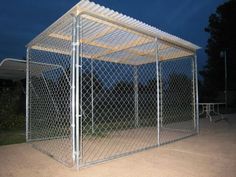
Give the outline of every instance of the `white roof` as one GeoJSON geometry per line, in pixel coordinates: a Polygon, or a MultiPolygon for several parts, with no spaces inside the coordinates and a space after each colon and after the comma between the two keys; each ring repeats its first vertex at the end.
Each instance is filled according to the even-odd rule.
{"type": "MultiPolygon", "coordinates": [[[[14,81],[21,80],[26,78],[26,61],[24,60],[10,58],[6,58],[0,62],[0,79],[12,80],[14,81]]],[[[50,64],[44,63],[34,62],[30,62],[30,66],[32,69],[31,77],[32,76],[40,76],[40,74],[44,72],[51,71],[51,70],[61,68],[61,66],[59,65],[50,64]]]]}
{"type": "Polygon", "coordinates": [[[26,75],[26,61],[24,60],[15,59],[11,58],[6,58],[0,62],[0,79],[15,80],[20,80],[25,79],[26,75]]]}
{"type": "MultiPolygon", "coordinates": [[[[149,41],[153,39],[157,39],[158,46],[159,46],[163,49],[160,53],[163,60],[186,56],[193,55],[199,47],[192,43],[160,30],[154,27],[137,20],[94,3],[87,0],[82,0],[39,35],[30,42],[27,46],[38,50],[44,50],[49,52],[53,52],[70,55],[71,51],[66,49],[64,44],[56,46],[55,39],[59,42],[63,41],[72,41],[71,31],[72,25],[72,15],[81,15],[81,22],[84,27],[81,42],[85,44],[89,50],[86,54],[86,58],[98,59],[98,55],[100,60],[108,60],[127,63],[128,64],[144,64],[146,59],[146,63],[153,61],[152,59],[152,55],[142,52],[148,49],[154,49],[156,45],[154,40],[151,42],[149,41]],[[119,44],[127,43],[127,39],[128,35],[136,39],[140,39],[140,41],[135,43],[135,49],[136,53],[132,52],[137,56],[142,57],[134,60],[129,57],[129,60],[122,60],[122,62],[113,55],[112,60],[110,55],[121,51],[121,50],[130,48],[130,45],[123,46],[119,44]],[[112,39],[108,42],[102,39],[109,38],[112,39]],[[100,52],[100,54],[94,55],[93,51],[100,52]],[[48,38],[53,38],[54,43],[49,41],[48,38]],[[94,32],[86,35],[87,31],[92,31],[94,32]],[[97,48],[95,49],[90,47],[92,46],[97,48]],[[117,49],[113,51],[112,47],[117,49]],[[101,32],[104,36],[100,36],[101,32]],[[144,43],[140,42],[142,39],[144,43]],[[89,40],[91,42],[85,42],[89,40]],[[143,58],[144,55],[147,58],[143,58]],[[146,45],[149,44],[149,47],[146,45]],[[123,36],[127,35],[127,37],[123,36]]],[[[123,53],[119,55],[127,55],[123,53]]]]}

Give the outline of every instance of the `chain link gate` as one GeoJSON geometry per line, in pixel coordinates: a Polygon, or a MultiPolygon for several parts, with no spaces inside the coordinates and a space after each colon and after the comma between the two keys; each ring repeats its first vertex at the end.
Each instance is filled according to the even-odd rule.
{"type": "Polygon", "coordinates": [[[164,61],[160,62],[160,144],[165,144],[174,141],[196,134],[197,130],[197,126],[195,98],[195,89],[194,56],[189,56],[191,57],[179,58],[168,61],[164,61]]]}
{"type": "Polygon", "coordinates": [[[164,40],[156,36],[149,35],[139,30],[120,25],[113,21],[108,20],[84,12],[79,15],[75,13],[68,13],[41,34],[28,45],[27,56],[27,141],[32,143],[34,147],[67,165],[81,167],[108,160],[164,144],[193,135],[198,131],[197,101],[196,64],[193,51],[164,40]]]}
{"type": "MultiPolygon", "coordinates": [[[[71,41],[65,41],[53,38],[52,36],[47,38],[43,38],[37,43],[37,47],[29,47],[27,50],[27,81],[28,97],[27,102],[28,120],[26,133],[27,141],[32,143],[35,148],[45,153],[68,166],[72,166],[73,162],[72,149],[73,149],[72,136],[72,130],[71,126],[72,122],[71,105],[71,55],[56,48],[64,47],[64,50],[72,50],[71,41]],[[54,44],[54,50],[43,50],[51,44],[54,44]]],[[[66,22],[70,33],[72,29],[72,19],[66,22]]]]}

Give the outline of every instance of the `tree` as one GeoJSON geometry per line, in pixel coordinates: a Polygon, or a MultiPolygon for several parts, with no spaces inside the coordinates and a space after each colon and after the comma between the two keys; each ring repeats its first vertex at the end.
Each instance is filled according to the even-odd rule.
{"type": "Polygon", "coordinates": [[[172,104],[175,105],[184,104],[184,103],[188,104],[192,102],[192,98],[191,89],[193,85],[192,82],[191,78],[190,78],[186,75],[182,73],[177,73],[171,73],[168,78],[169,79],[165,82],[165,86],[163,86],[163,93],[164,103],[172,104]]]}
{"type": "Polygon", "coordinates": [[[8,80],[1,80],[0,78],[0,131],[3,129],[20,128],[24,127],[24,119],[25,121],[24,114],[24,106],[22,109],[21,105],[22,101],[25,97],[22,91],[22,87],[20,82],[15,82],[8,80]]]}
{"type": "Polygon", "coordinates": [[[203,94],[202,92],[203,97],[208,97],[208,101],[212,101],[219,91],[224,91],[224,58],[220,56],[220,51],[226,51],[227,56],[228,90],[236,90],[236,57],[236,28],[235,24],[236,14],[236,0],[230,0],[221,5],[217,8],[216,12],[211,15],[210,14],[208,27],[204,29],[210,36],[208,43],[205,50],[208,56],[208,60],[206,65],[200,73],[204,77],[203,84],[203,94]]]}

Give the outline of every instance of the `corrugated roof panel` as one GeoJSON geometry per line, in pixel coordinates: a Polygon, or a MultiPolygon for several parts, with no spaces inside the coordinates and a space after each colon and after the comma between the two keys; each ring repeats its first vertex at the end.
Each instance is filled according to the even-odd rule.
{"type": "MultiPolygon", "coordinates": [[[[193,54],[199,47],[189,42],[175,36],[162,31],[154,27],[137,20],[130,17],[117,12],[94,3],[87,0],[82,0],[58,20],[54,23],[38,36],[29,43],[28,46],[37,45],[43,38],[47,38],[50,36],[58,37],[65,40],[71,39],[72,31],[70,28],[72,23],[72,18],[71,14],[75,14],[82,13],[81,23],[83,28],[81,30],[83,34],[82,37],[82,42],[88,45],[94,45],[94,50],[97,47],[107,46],[108,50],[112,51],[107,53],[110,55],[114,52],[117,52],[117,49],[124,50],[123,46],[129,42],[130,42],[144,38],[148,40],[156,38],[158,39],[157,42],[160,48],[162,57],[171,58],[168,53],[171,49],[166,50],[167,47],[171,48],[174,46],[178,46],[176,50],[183,49],[183,53],[191,52],[193,54]],[[116,50],[113,51],[113,47],[116,50]]],[[[154,50],[156,46],[155,44],[151,46],[150,44],[143,43],[143,44],[137,41],[137,45],[132,47],[136,50],[139,50],[135,53],[145,52],[145,50],[150,51],[154,50]]],[[[95,51],[91,50],[89,54],[94,55],[95,51]]],[[[103,50],[100,54],[104,54],[103,50]]],[[[100,51],[97,48],[96,51],[100,51]]],[[[90,51],[86,51],[87,54],[90,51]]],[[[129,48],[129,45],[126,46],[129,48]]]]}
{"type": "Polygon", "coordinates": [[[140,38],[138,35],[128,33],[128,32],[120,30],[117,30],[113,31],[113,32],[106,35],[100,38],[95,40],[96,41],[100,43],[108,44],[115,47],[118,45],[118,46],[123,45],[125,45],[125,41],[128,42],[133,42],[131,41],[136,40],[140,38]]]}

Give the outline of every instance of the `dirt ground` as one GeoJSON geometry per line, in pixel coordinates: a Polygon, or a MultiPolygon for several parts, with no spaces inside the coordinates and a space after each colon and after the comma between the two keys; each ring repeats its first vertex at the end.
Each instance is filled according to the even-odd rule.
{"type": "MultiPolygon", "coordinates": [[[[101,137],[97,136],[84,136],[82,143],[82,152],[81,150],[82,157],[80,163],[81,166],[86,166],[89,164],[106,159],[113,158],[118,155],[136,151],[142,149],[156,146],[157,142],[157,127],[153,126],[154,127],[140,127],[131,129],[111,131],[104,136],[101,137]]],[[[45,152],[51,156],[59,161],[61,161],[69,166],[73,166],[72,151],[72,140],[69,138],[55,138],[53,139],[46,139],[38,141],[33,142],[34,147],[43,152],[45,152]]],[[[196,133],[192,125],[194,121],[185,121],[180,123],[174,123],[163,126],[160,130],[160,143],[164,144],[168,142],[192,135],[196,133]],[[191,131],[186,129],[186,127],[192,129],[191,131]],[[175,129],[171,128],[172,125],[175,129]],[[176,129],[176,127],[180,129],[176,129]]]]}
{"type": "Polygon", "coordinates": [[[94,176],[99,177],[155,177],[166,177],[200,177],[204,176],[215,177],[236,177],[236,115],[226,115],[225,117],[229,118],[229,123],[222,121],[210,124],[206,119],[201,121],[201,131],[200,135],[191,137],[180,141],[138,153],[100,164],[78,170],[74,168],[69,168],[65,166],[33,148],[28,144],[19,144],[3,146],[0,147],[0,176],[3,177],[57,177],[90,177],[94,176]]]}

